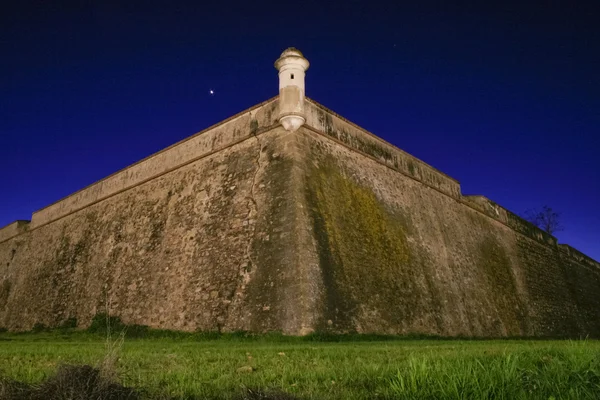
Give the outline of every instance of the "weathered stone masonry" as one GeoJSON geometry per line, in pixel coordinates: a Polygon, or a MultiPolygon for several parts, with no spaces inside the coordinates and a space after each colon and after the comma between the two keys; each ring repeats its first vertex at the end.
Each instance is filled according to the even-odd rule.
{"type": "Polygon", "coordinates": [[[462,196],[457,182],[421,162],[410,169],[405,167],[412,158],[313,102],[315,119],[324,123],[301,127],[299,138],[304,147],[307,195],[312,204],[314,229],[324,277],[329,280],[323,302],[329,301],[326,311],[340,320],[340,325],[353,329],[392,333],[423,333],[447,335],[508,336],[559,336],[598,335],[598,302],[596,294],[600,288],[600,264],[566,245],[557,245],[556,239],[482,196],[462,196]],[[386,221],[378,230],[368,229],[375,221],[386,221]],[[332,190],[336,178],[345,183],[332,190]]]}
{"type": "Polygon", "coordinates": [[[149,157],[33,214],[32,222],[18,221],[0,229],[0,326],[13,330],[29,330],[37,323],[55,327],[72,317],[84,328],[97,313],[108,311],[127,323],[182,330],[221,330],[280,331],[294,335],[315,331],[486,336],[600,336],[600,264],[545,233],[483,196],[462,196],[459,182],[355,125],[302,95],[299,120],[285,128],[280,123],[279,97],[273,98],[149,157]]]}

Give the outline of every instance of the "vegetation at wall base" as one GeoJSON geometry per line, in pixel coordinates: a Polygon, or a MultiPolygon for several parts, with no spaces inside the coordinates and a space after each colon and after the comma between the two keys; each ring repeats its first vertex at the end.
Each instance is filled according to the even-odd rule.
{"type": "Polygon", "coordinates": [[[96,400],[271,399],[540,399],[600,399],[600,342],[592,340],[457,340],[349,334],[345,335],[315,334],[304,337],[290,337],[279,334],[256,335],[245,332],[221,333],[188,333],[127,327],[118,320],[100,316],[88,331],[68,327],[17,334],[8,332],[0,333],[0,400],[88,399],[91,392],[96,400]],[[121,337],[117,328],[131,335],[115,347],[107,346],[106,326],[100,320],[109,322],[113,338],[121,337]]]}
{"type": "MultiPolygon", "coordinates": [[[[562,340],[569,340],[574,338],[557,336],[545,336],[527,337],[521,336],[509,337],[500,337],[444,336],[421,334],[416,333],[401,335],[379,334],[366,334],[355,332],[340,333],[329,331],[317,331],[304,336],[291,336],[278,332],[259,333],[246,331],[198,331],[192,332],[150,328],[149,326],[134,324],[125,324],[116,316],[108,316],[103,313],[99,313],[93,319],[90,325],[84,329],[77,327],[77,319],[69,318],[62,324],[54,328],[50,328],[42,324],[35,324],[31,331],[17,332],[9,332],[6,328],[0,327],[0,341],[30,336],[32,340],[42,340],[52,338],[59,338],[63,340],[96,340],[100,338],[106,338],[110,332],[121,334],[127,339],[166,339],[188,341],[205,341],[209,340],[238,341],[297,342],[331,342],[335,343],[350,342],[372,342],[428,340],[457,341],[527,341],[562,340]]],[[[582,337],[578,340],[586,340],[590,337],[582,337]]]]}

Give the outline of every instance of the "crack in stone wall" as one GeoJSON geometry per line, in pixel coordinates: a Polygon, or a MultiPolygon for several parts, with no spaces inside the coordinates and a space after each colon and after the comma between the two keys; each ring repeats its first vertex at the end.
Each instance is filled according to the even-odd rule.
{"type": "Polygon", "coordinates": [[[255,163],[256,167],[252,179],[250,191],[250,195],[246,198],[249,200],[247,204],[248,209],[248,213],[246,217],[251,232],[249,240],[246,247],[246,258],[250,264],[250,267],[257,265],[252,256],[252,247],[256,231],[256,220],[251,218],[258,216],[258,204],[256,200],[255,193],[257,182],[256,183],[257,177],[262,170],[261,161],[260,161],[262,153],[262,144],[260,139],[255,132],[253,135],[256,141],[258,148],[257,155],[255,159],[255,163]]]}
{"type": "Polygon", "coordinates": [[[251,177],[249,193],[246,197],[246,201],[247,213],[244,219],[244,224],[248,232],[248,238],[244,252],[244,256],[240,263],[237,282],[226,306],[226,314],[230,320],[235,315],[231,315],[232,305],[244,296],[245,289],[251,279],[251,271],[257,268],[258,263],[253,255],[253,248],[257,232],[257,222],[259,210],[258,203],[256,195],[259,177],[264,172],[265,164],[261,160],[263,153],[263,144],[255,127],[251,122],[251,132],[257,145],[256,155],[254,158],[254,170],[251,177]]]}

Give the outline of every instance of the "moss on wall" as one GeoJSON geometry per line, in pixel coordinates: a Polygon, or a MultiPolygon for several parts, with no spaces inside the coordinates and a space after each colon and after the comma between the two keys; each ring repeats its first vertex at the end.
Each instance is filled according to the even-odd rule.
{"type": "Polygon", "coordinates": [[[564,274],[557,268],[556,249],[547,243],[529,239],[494,221],[485,215],[424,187],[324,139],[306,135],[305,187],[323,282],[321,302],[322,316],[318,329],[388,333],[417,333],[448,335],[503,336],[542,335],[572,335],[579,329],[569,315],[575,312],[569,292],[564,286],[564,274]]]}
{"type": "Polygon", "coordinates": [[[307,196],[311,211],[325,288],[323,311],[324,319],[320,328],[329,328],[339,331],[353,330],[356,326],[356,317],[372,314],[375,320],[384,322],[380,325],[384,330],[386,325],[402,325],[414,318],[415,304],[419,302],[422,291],[416,284],[415,271],[411,266],[411,252],[407,243],[406,228],[401,218],[387,210],[371,190],[362,186],[344,173],[331,157],[309,172],[307,196]]]}
{"type": "MultiPolygon", "coordinates": [[[[490,335],[497,336],[516,336],[525,334],[529,329],[527,321],[527,310],[525,305],[521,303],[515,276],[513,272],[513,266],[505,248],[499,244],[499,240],[488,234],[478,243],[478,265],[487,281],[485,286],[490,289],[485,299],[493,304],[496,311],[496,315],[489,328],[490,335]]],[[[485,317],[480,314],[480,318],[485,317]]]]}

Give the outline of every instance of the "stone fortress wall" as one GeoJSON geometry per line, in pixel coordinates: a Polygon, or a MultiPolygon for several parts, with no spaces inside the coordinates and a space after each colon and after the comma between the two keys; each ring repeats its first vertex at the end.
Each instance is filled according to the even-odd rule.
{"type": "Polygon", "coordinates": [[[258,129],[272,126],[277,123],[276,117],[273,113],[274,98],[260,104],[185,139],[136,163],[33,213],[31,221],[31,229],[40,226],[88,206],[127,189],[138,185],[194,161],[223,150],[246,139],[256,133],[258,129]],[[252,121],[256,124],[252,129],[248,129],[252,121]]]}
{"type": "Polygon", "coordinates": [[[275,123],[279,104],[275,98],[152,156],[42,210],[31,224],[15,223],[3,229],[0,245],[0,326],[15,330],[28,330],[38,323],[48,326],[56,326],[73,317],[85,327],[98,312],[105,312],[120,316],[125,322],[180,330],[282,330],[288,332],[301,332],[303,328],[297,315],[305,314],[298,299],[302,297],[295,289],[302,281],[293,269],[282,270],[282,265],[294,265],[295,237],[289,234],[294,222],[293,194],[287,185],[291,180],[290,152],[287,147],[289,136],[275,123]],[[270,289],[265,297],[263,287],[270,289]],[[263,263],[269,267],[256,268],[263,263]]]}
{"type": "Polygon", "coordinates": [[[448,195],[457,198],[461,198],[460,186],[459,182],[429,165],[347,120],[319,104],[307,99],[306,103],[306,127],[325,133],[335,140],[380,162],[387,166],[448,195]]]}
{"type": "MultiPolygon", "coordinates": [[[[552,336],[571,337],[600,335],[600,301],[596,294],[600,289],[600,263],[565,245],[558,245],[555,238],[483,196],[461,196],[459,184],[420,161],[418,168],[404,168],[413,158],[335,114],[315,119],[319,124],[308,122],[298,132],[304,163],[307,209],[313,210],[308,219],[325,281],[322,303],[326,304],[327,324],[320,325],[323,330],[330,324],[341,330],[364,330],[388,333],[421,333],[449,336],[552,336]]],[[[328,109],[314,103],[313,115],[328,114],[328,109]]]]}
{"type": "Polygon", "coordinates": [[[54,327],[73,317],[84,327],[97,312],[107,310],[128,322],[170,329],[281,331],[298,335],[317,330],[488,336],[600,336],[600,304],[595,295],[600,288],[600,264],[535,227],[483,196],[463,196],[457,181],[307,98],[304,103],[306,124],[295,133],[285,132],[277,122],[278,98],[273,98],[172,146],[34,213],[31,224],[21,220],[0,229],[0,325],[15,330],[29,330],[36,322],[54,327]]]}
{"type": "MultiPolygon", "coordinates": [[[[458,200],[464,204],[504,224],[512,229],[537,241],[550,245],[557,245],[557,239],[553,236],[533,225],[519,216],[482,195],[462,195],[460,185],[458,181],[411,155],[349,121],[323,106],[307,98],[307,123],[306,128],[319,133],[324,133],[337,142],[362,154],[373,159],[406,176],[458,200]]],[[[562,244],[558,245],[573,249],[570,254],[577,254],[580,261],[600,268],[600,263],[575,249],[570,246],[562,244]]]]}

